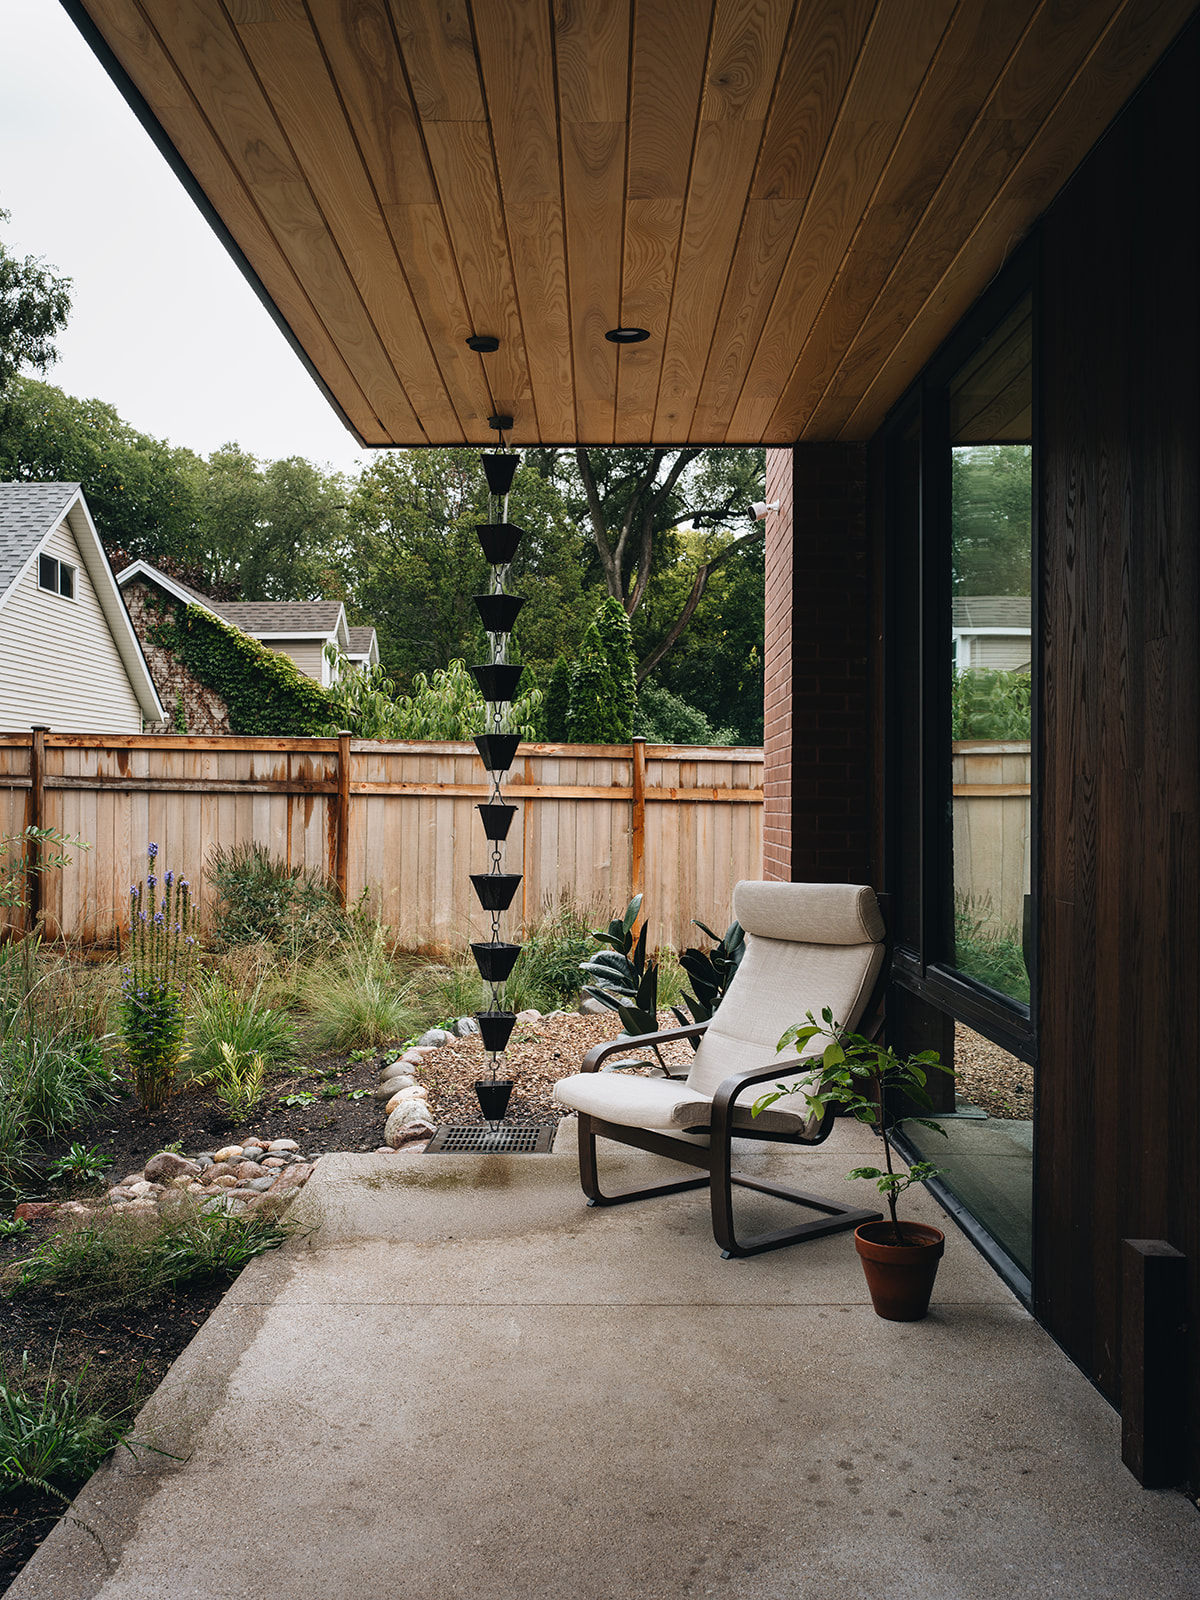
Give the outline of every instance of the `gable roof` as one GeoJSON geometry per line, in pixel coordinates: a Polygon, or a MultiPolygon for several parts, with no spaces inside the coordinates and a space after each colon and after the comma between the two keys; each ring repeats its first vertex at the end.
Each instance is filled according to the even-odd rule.
{"type": "Polygon", "coordinates": [[[952,628],[969,631],[974,628],[1006,628],[1031,630],[1031,600],[1029,596],[1001,596],[960,596],[952,599],[952,628]]]}
{"type": "Polygon", "coordinates": [[[213,600],[143,560],[139,560],[122,569],[115,580],[122,589],[132,580],[141,579],[154,583],[185,604],[194,604],[253,638],[332,640],[345,652],[348,644],[348,631],[343,604],[339,601],[300,602],[226,602],[213,600]]]}
{"type": "Polygon", "coordinates": [[[46,542],[64,521],[68,525],[121,660],[144,717],[151,721],[162,720],[164,712],[133,626],[79,484],[58,482],[42,483],[0,482],[0,605],[2,609],[46,542]]]}
{"type": "Polygon", "coordinates": [[[352,626],[348,628],[349,647],[346,653],[352,657],[370,657],[373,652],[377,653],[376,629],[370,625],[352,626]]]}

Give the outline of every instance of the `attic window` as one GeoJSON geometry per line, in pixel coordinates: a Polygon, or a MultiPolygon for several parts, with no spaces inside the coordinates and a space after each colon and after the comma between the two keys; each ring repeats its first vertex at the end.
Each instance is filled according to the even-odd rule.
{"type": "Polygon", "coordinates": [[[75,591],[75,567],[43,553],[39,555],[38,583],[40,588],[73,599],[75,591]]]}

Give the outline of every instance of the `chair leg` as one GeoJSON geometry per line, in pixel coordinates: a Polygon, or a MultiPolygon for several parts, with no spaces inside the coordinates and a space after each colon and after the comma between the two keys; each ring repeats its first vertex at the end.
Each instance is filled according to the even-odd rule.
{"type": "MultiPolygon", "coordinates": [[[[581,1111],[578,1115],[578,1139],[580,1182],[590,1206],[617,1205],[658,1195],[672,1194],[705,1186],[709,1183],[708,1173],[690,1179],[653,1186],[616,1195],[605,1195],[600,1187],[596,1146],[597,1130],[596,1119],[581,1111]]],[[[620,1141],[632,1144],[634,1140],[627,1138],[620,1141]]],[[[601,1128],[605,1129],[607,1125],[600,1123],[601,1128]]]]}
{"type": "Polygon", "coordinates": [[[807,1238],[823,1238],[866,1222],[882,1222],[883,1212],[845,1205],[781,1184],[772,1184],[733,1170],[733,1104],[727,1107],[715,1107],[710,1144],[712,1155],[710,1199],[712,1203],[712,1233],[726,1261],[737,1256],[759,1256],[766,1250],[781,1250],[787,1245],[797,1245],[807,1238]],[[757,1189],[759,1194],[770,1195],[823,1213],[811,1222],[800,1222],[794,1227],[779,1227],[771,1232],[740,1240],[733,1219],[733,1187],[740,1189],[757,1189]]]}

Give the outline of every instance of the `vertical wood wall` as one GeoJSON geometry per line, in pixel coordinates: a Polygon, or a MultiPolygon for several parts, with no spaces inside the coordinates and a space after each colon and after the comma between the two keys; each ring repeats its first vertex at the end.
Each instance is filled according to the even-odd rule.
{"type": "MultiPolygon", "coordinates": [[[[46,735],[41,824],[88,842],[70,867],[43,880],[47,931],[87,943],[108,943],[127,910],[130,888],[146,872],[146,845],[160,845],[159,868],[169,866],[199,889],[202,927],[210,909],[203,871],[215,848],[258,842],[274,857],[340,884],[351,904],[365,891],[368,904],[407,946],[463,947],[486,930],[468,876],[488,869],[487,843],[474,809],[490,792],[472,744],[220,737],[50,735],[46,735]]],[[[505,798],[521,807],[504,848],[504,870],[525,874],[517,910],[527,922],[562,898],[606,920],[643,889],[652,945],[694,942],[693,917],[720,928],[730,920],[733,884],[762,876],[762,753],[760,749],[648,746],[639,741],[634,747],[522,745],[505,784],[505,798]]],[[[0,736],[0,834],[15,835],[34,819],[31,782],[35,739],[28,734],[0,736]]]]}
{"type": "Polygon", "coordinates": [[[1164,1239],[1187,1255],[1191,1298],[1190,1365],[1179,1399],[1190,1415],[1191,1473],[1200,1479],[1200,1061],[1200,572],[1200,343],[1196,334],[1200,263],[1200,32],[1194,24],[1055,204],[1042,227],[1040,448],[1044,674],[1040,1056],[1036,1174],[1035,1305],[1039,1317],[1106,1394],[1119,1401],[1121,1384],[1120,1267],[1122,1238],[1164,1239]]]}

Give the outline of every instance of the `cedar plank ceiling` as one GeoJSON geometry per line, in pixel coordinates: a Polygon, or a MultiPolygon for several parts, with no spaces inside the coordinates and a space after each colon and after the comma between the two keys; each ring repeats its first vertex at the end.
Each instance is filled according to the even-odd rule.
{"type": "Polygon", "coordinates": [[[513,443],[745,443],[867,439],[1196,9],[1196,0],[575,0],[64,0],[159,137],[188,172],[350,429],[367,445],[494,443],[489,414],[511,413],[513,443]],[[618,349],[603,334],[620,323],[649,329],[648,341],[618,349]],[[497,335],[499,351],[479,357],[464,344],[469,333],[497,335]]]}

